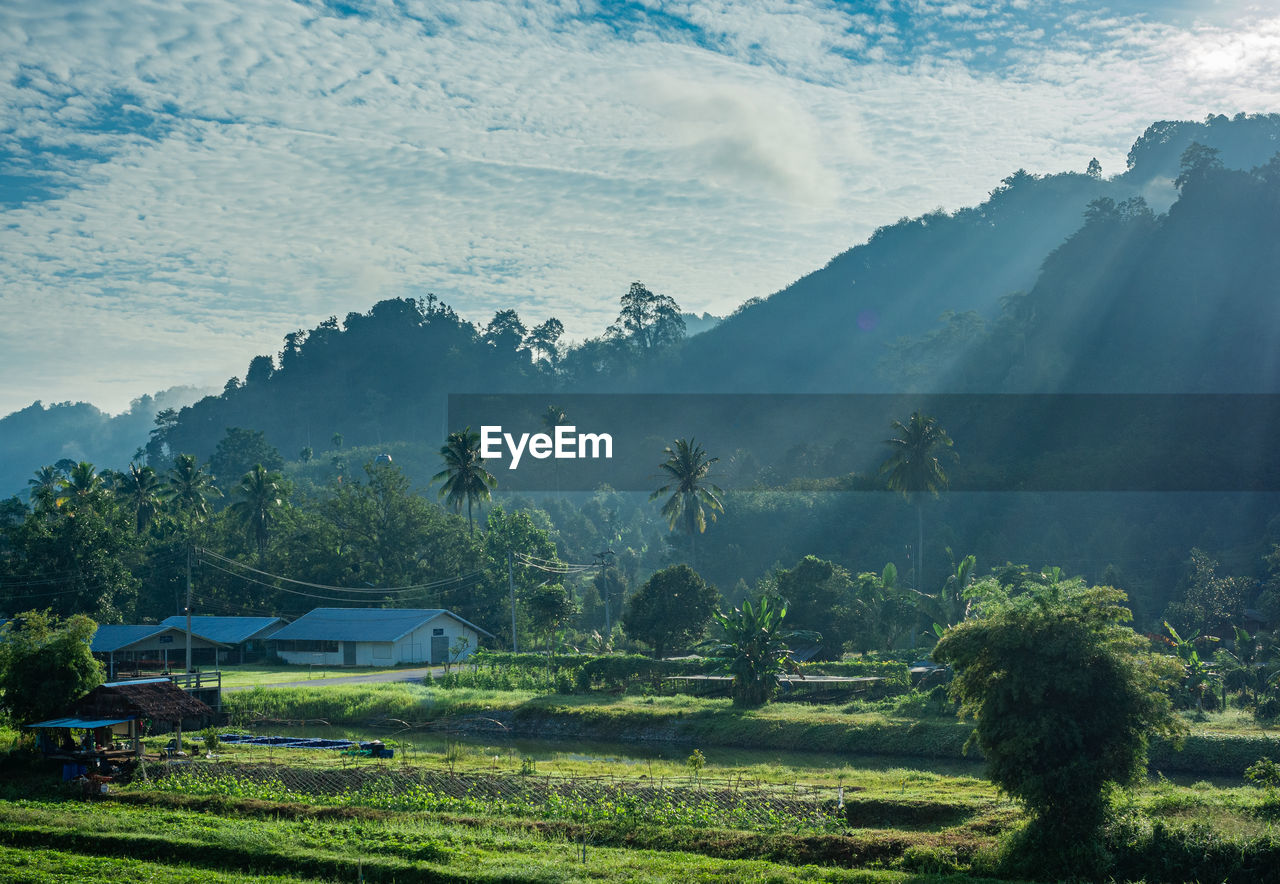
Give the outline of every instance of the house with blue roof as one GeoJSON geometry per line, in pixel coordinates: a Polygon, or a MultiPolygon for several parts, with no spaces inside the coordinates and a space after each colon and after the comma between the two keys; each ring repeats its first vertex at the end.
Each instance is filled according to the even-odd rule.
{"type": "MultiPolygon", "coordinates": [[[[269,616],[254,617],[240,616],[191,616],[191,628],[193,632],[226,646],[229,650],[220,662],[228,663],[235,662],[242,663],[263,658],[268,650],[267,639],[287,623],[282,618],[269,616]]],[[[171,626],[185,631],[187,618],[183,615],[176,615],[162,620],[160,626],[171,626]]]]}
{"type": "MultiPolygon", "coordinates": [[[[121,669],[185,669],[186,629],[162,625],[99,625],[91,644],[92,653],[107,664],[108,677],[114,677],[121,669]]],[[[192,664],[217,664],[220,653],[230,650],[227,645],[199,633],[192,627],[192,664]]]]}
{"type": "Polygon", "coordinates": [[[359,666],[388,666],[407,663],[438,664],[464,659],[478,648],[482,637],[494,639],[492,634],[445,609],[349,608],[317,608],[271,635],[277,653],[285,662],[359,666]]]}

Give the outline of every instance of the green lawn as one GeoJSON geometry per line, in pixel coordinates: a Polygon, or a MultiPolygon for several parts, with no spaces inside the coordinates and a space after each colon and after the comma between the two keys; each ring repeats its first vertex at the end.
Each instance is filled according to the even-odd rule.
{"type": "Polygon", "coordinates": [[[223,687],[236,687],[277,684],[313,680],[320,682],[346,676],[378,674],[413,668],[422,668],[418,665],[391,668],[288,665],[245,664],[241,665],[229,665],[221,667],[223,687]]]}

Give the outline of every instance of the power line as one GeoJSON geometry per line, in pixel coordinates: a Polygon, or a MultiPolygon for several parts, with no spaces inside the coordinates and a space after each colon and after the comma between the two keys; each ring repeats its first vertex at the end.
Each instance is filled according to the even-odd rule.
{"type": "Polygon", "coordinates": [[[199,547],[196,554],[208,557],[207,563],[217,567],[213,559],[261,576],[310,588],[329,591],[384,595],[391,593],[401,593],[440,588],[454,584],[459,584],[485,573],[478,570],[459,576],[426,583],[403,586],[363,588],[326,585],[297,580],[257,569],[250,566],[199,547]]]}
{"type": "MultiPolygon", "coordinates": [[[[205,564],[236,578],[268,588],[283,592],[305,597],[329,601],[336,601],[350,603],[359,600],[346,597],[340,597],[321,595],[294,590],[268,583],[227,569],[212,561],[206,561],[205,564]]],[[[459,585],[451,588],[463,588],[459,585]]],[[[482,572],[474,572],[478,575],[482,572]]]]}

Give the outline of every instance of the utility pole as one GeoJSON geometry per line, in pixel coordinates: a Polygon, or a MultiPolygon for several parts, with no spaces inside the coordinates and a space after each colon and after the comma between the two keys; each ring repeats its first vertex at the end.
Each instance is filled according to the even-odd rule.
{"type": "Polygon", "coordinates": [[[513,570],[513,552],[509,550],[507,556],[509,586],[511,606],[512,641],[513,653],[518,653],[517,629],[516,620],[516,603],[513,570]]]}
{"type": "MultiPolygon", "coordinates": [[[[612,630],[611,615],[611,603],[610,594],[606,586],[604,595],[606,626],[605,635],[606,641],[611,635],[612,630]]],[[[597,561],[597,570],[598,576],[603,574],[606,564],[606,559],[611,559],[616,554],[611,550],[604,550],[593,555],[597,561]]]]}
{"type": "Polygon", "coordinates": [[[189,675],[193,670],[192,661],[192,633],[191,629],[192,609],[192,565],[193,547],[189,540],[188,544],[186,570],[186,606],[185,610],[186,618],[186,671],[189,675]]]}

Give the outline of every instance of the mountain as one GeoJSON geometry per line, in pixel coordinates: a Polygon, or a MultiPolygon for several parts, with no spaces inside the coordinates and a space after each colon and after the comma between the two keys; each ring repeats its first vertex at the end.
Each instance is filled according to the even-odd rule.
{"type": "MultiPolygon", "coordinates": [[[[1006,298],[1034,287],[1048,256],[1081,227],[1090,203],[1105,198],[1118,205],[1140,197],[1153,210],[1164,211],[1179,194],[1173,184],[1184,152],[1194,142],[1217,150],[1224,168],[1246,170],[1267,163],[1280,147],[1280,115],[1211,117],[1204,122],[1162,122],[1151,125],[1130,150],[1126,172],[1108,179],[1073,172],[1037,177],[1020,170],[1003,180],[982,205],[949,213],[939,211],[878,229],[868,241],[836,256],[825,266],[766,299],[749,302],[722,323],[687,343],[678,365],[662,377],[659,389],[749,392],[892,392],[917,387],[899,371],[884,371],[881,363],[900,339],[922,336],[971,312],[984,321],[997,317],[1006,298]]],[[[1061,335],[1062,346],[1089,349],[1087,340],[1061,335]]],[[[1073,268],[1088,272],[1093,263],[1073,268]]],[[[1216,259],[1209,253],[1205,268],[1216,259]]]]}
{"type": "MultiPolygon", "coordinates": [[[[587,340],[554,361],[529,348],[515,311],[501,311],[485,329],[468,322],[433,297],[392,299],[286,336],[280,354],[259,356],[220,393],[180,409],[150,440],[148,454],[157,464],[177,450],[207,458],[231,427],[257,429],[289,459],[331,448],[404,444],[433,451],[447,431],[446,398],[455,393],[667,392],[1110,391],[1271,390],[1271,378],[1243,380],[1269,359],[1274,313],[1270,291],[1275,274],[1274,211],[1265,167],[1280,145],[1280,114],[1152,124],[1132,146],[1125,171],[1106,179],[1098,171],[1035,176],[1019,169],[999,183],[980,206],[897,221],[771,297],[751,299],[725,320],[684,315],[689,334],[679,346],[646,349],[616,335],[587,340]],[[1176,185],[1193,142],[1209,148],[1207,173],[1176,185]],[[1172,347],[1178,371],[1168,371],[1172,347]]],[[[89,405],[34,406],[0,421],[1,487],[18,491],[35,469],[64,455],[120,468],[147,439],[158,398],[111,420],[89,405]]]]}
{"type": "Polygon", "coordinates": [[[64,402],[46,406],[39,401],[0,419],[0,497],[25,491],[34,470],[64,460],[89,462],[123,468],[146,440],[157,413],[166,408],[179,409],[202,398],[209,391],[192,387],[174,387],[151,395],[144,395],[132,401],[129,410],[116,416],[108,415],[87,402],[64,402]]]}

